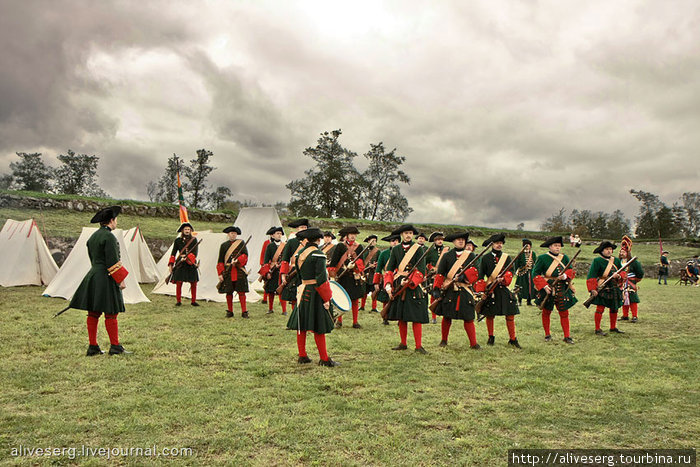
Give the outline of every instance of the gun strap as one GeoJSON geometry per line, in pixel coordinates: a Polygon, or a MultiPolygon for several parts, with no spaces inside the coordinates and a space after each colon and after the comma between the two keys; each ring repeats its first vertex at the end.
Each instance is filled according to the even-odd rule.
{"type": "Polygon", "coordinates": [[[276,264],[279,259],[279,258],[283,251],[286,244],[286,242],[281,242],[277,247],[272,259],[272,264],[276,264]]]}
{"type": "Polygon", "coordinates": [[[350,253],[354,252],[358,247],[359,245],[356,241],[352,246],[348,246],[346,243],[342,243],[346,246],[346,251],[335,266],[336,269],[342,267],[347,259],[350,253]]]}
{"type": "Polygon", "coordinates": [[[603,273],[602,278],[603,280],[607,279],[611,271],[611,270],[614,266],[614,258],[615,257],[611,256],[608,261],[606,268],[603,273]]]}
{"type": "Polygon", "coordinates": [[[465,250],[463,251],[452,266],[448,272],[446,276],[447,280],[453,280],[457,273],[468,259],[471,256],[469,252],[465,250]]]}
{"type": "Polygon", "coordinates": [[[403,258],[398,266],[397,271],[397,277],[406,275],[406,270],[410,261],[416,254],[420,247],[419,243],[414,243],[411,247],[405,254],[403,258]]]}
{"type": "Polygon", "coordinates": [[[548,279],[553,279],[552,275],[558,266],[562,266],[563,269],[564,267],[562,261],[564,257],[563,253],[559,255],[555,257],[551,255],[548,255],[552,258],[552,262],[549,267],[546,271],[545,274],[545,278],[548,279]]]}
{"type": "Polygon", "coordinates": [[[495,280],[503,269],[508,258],[508,254],[504,253],[502,253],[500,258],[493,271],[489,277],[487,281],[487,284],[489,284],[495,281],[495,280]]]}
{"type": "Polygon", "coordinates": [[[377,254],[378,252],[378,247],[375,246],[369,253],[365,259],[365,262],[368,264],[372,261],[377,254]]]}
{"type": "Polygon", "coordinates": [[[241,245],[242,241],[240,239],[236,239],[230,246],[227,251],[225,255],[225,261],[224,259],[225,264],[228,264],[232,257],[235,250],[241,245]]]}

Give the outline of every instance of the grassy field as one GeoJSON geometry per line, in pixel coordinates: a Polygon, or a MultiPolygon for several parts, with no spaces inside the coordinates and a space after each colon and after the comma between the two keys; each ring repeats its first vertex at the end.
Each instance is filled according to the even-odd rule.
{"type": "MultiPolygon", "coordinates": [[[[4,223],[7,218],[22,220],[34,217],[47,236],[70,237],[77,238],[82,227],[88,226],[92,214],[65,210],[47,210],[42,213],[36,210],[0,208],[0,226],[4,223]]],[[[126,229],[139,225],[146,239],[155,239],[169,241],[174,239],[179,222],[175,219],[171,219],[159,217],[145,217],[123,214],[118,217],[119,228],[126,229]]],[[[659,251],[658,243],[642,244],[634,244],[633,251],[644,265],[658,263],[659,251]]],[[[699,248],[674,245],[667,245],[670,260],[689,258],[700,252],[699,248]]],[[[520,239],[528,233],[516,232],[510,232],[504,249],[510,254],[517,254],[522,245],[520,239]]],[[[590,263],[594,256],[593,251],[595,247],[591,245],[583,245],[578,262],[590,263]]],[[[220,231],[229,224],[200,222],[193,222],[198,230],[210,229],[214,231],[220,231]]],[[[380,238],[389,234],[387,230],[369,230],[362,229],[358,237],[361,241],[370,234],[377,234],[380,238]]],[[[538,247],[541,242],[536,240],[532,242],[537,253],[546,251],[538,247]]],[[[486,235],[473,237],[474,241],[480,246],[486,235]]],[[[570,256],[576,253],[574,248],[565,247],[564,252],[570,256]]],[[[325,220],[312,220],[312,224],[324,226],[325,220]]],[[[434,225],[424,229],[428,233],[439,227],[434,225]]],[[[379,242],[382,248],[389,246],[386,242],[379,242]]],[[[352,224],[351,220],[347,220],[348,226],[352,224]]],[[[678,271],[673,270],[672,274],[676,275],[678,271]]],[[[285,232],[289,233],[291,229],[287,228],[285,232]]]]}
{"type": "MultiPolygon", "coordinates": [[[[601,338],[593,335],[593,313],[578,304],[571,313],[573,346],[562,343],[558,319],[552,316],[553,343],[544,343],[538,309],[525,306],[516,320],[522,351],[509,348],[504,320],[496,320],[496,346],[487,347],[484,322],[476,325],[482,351],[470,350],[463,328],[455,321],[447,348],[439,348],[440,325],[424,325],[424,345],[430,355],[390,351],[398,339],[396,326],[382,326],[378,315],[361,312],[362,329],[343,328],[328,335],[329,354],[343,365],[333,368],[296,364],[295,332],[285,330],[286,317],[264,314],[262,304],[251,305],[251,319],[225,319],[223,305],[210,303],[174,308],[172,298],[149,294],[152,303],[130,306],[120,319],[121,341],[134,355],[86,357],[85,312],[71,310],[55,320],[50,318],[66,301],[41,297],[40,287],[0,289],[0,348],[3,379],[0,383],[0,460],[7,464],[104,463],[104,459],[47,457],[16,459],[9,454],[16,446],[35,447],[189,447],[195,454],[177,461],[189,465],[505,465],[508,448],[696,448],[700,433],[698,381],[700,376],[697,310],[700,288],[661,285],[645,280],[640,284],[640,323],[619,324],[628,334],[601,338]]],[[[171,462],[164,458],[120,457],[111,461],[121,466],[171,462]]],[[[109,344],[101,319],[98,338],[104,350],[109,344]]],[[[307,342],[310,357],[318,359],[312,337],[307,342]]]]}

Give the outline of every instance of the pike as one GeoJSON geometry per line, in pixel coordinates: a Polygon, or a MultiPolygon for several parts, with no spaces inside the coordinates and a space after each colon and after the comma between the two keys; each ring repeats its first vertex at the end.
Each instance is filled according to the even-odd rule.
{"type": "MultiPolygon", "coordinates": [[[[165,278],[165,284],[169,284],[172,278],[172,276],[175,270],[182,265],[188,255],[183,252],[186,251],[192,251],[188,247],[191,242],[195,240],[194,236],[183,248],[179,253],[177,258],[173,266],[172,272],[169,273],[165,278]]],[[[199,239],[196,243],[192,249],[199,246],[204,239],[199,239]]]]}
{"type": "Polygon", "coordinates": [[[582,304],[587,308],[589,308],[591,304],[600,291],[614,278],[615,274],[621,272],[632,264],[638,257],[635,256],[625,263],[610,276],[606,279],[594,290],[596,291],[591,291],[589,298],[582,304]]]}
{"type": "MultiPolygon", "coordinates": [[[[572,267],[576,259],[581,252],[580,248],[577,252],[563,268],[563,271],[572,267]]],[[[553,295],[555,292],[555,287],[560,281],[559,277],[556,277],[550,286],[553,295]]],[[[538,307],[540,310],[544,310],[544,305],[547,300],[549,293],[545,293],[545,296],[542,300],[538,307]]]]}
{"type": "MultiPolygon", "coordinates": [[[[238,249],[236,256],[226,263],[226,267],[222,274],[222,277],[226,277],[227,273],[230,276],[233,263],[235,262],[242,253],[251,239],[253,235],[250,235],[241,248],[238,249]]],[[[218,290],[222,287],[224,280],[218,282],[216,286],[217,290],[218,290]]]]}
{"type": "Polygon", "coordinates": [[[478,321],[482,321],[486,315],[482,315],[481,311],[486,301],[491,295],[500,282],[497,280],[502,278],[509,271],[514,267],[516,261],[523,253],[525,249],[525,245],[523,247],[515,258],[513,258],[508,266],[503,271],[502,270],[489,287],[484,293],[479,301],[475,304],[475,309],[479,317],[478,321]]]}
{"type": "MultiPolygon", "coordinates": [[[[451,280],[446,281],[441,287],[440,290],[442,291],[446,290],[455,282],[457,277],[463,273],[479,260],[491,247],[492,243],[489,243],[483,251],[466,265],[461,268],[454,276],[451,280]]],[[[442,296],[436,299],[429,307],[430,311],[434,313],[437,308],[444,297],[442,296]]]]}
{"type": "MultiPolygon", "coordinates": [[[[383,306],[381,312],[381,316],[383,319],[387,319],[389,309],[394,300],[399,296],[404,294],[409,285],[409,281],[407,280],[406,284],[399,289],[395,294],[390,294],[390,299],[383,306]]],[[[425,257],[429,253],[430,249],[426,248],[422,256],[416,261],[411,269],[404,277],[409,278],[411,275],[417,268],[419,264],[425,257]]]]}

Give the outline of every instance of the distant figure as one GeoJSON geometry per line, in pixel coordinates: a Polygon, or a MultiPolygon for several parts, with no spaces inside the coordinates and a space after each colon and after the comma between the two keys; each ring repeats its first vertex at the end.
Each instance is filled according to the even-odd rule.
{"type": "Polygon", "coordinates": [[[700,272],[696,264],[694,259],[692,259],[687,261],[686,268],[686,272],[688,276],[689,281],[693,283],[694,286],[700,286],[700,283],[698,279],[700,272]]]}
{"type": "Polygon", "coordinates": [[[665,285],[667,285],[667,279],[669,275],[669,270],[670,264],[668,258],[668,251],[663,251],[660,260],[658,274],[658,284],[661,285],[661,280],[663,279],[665,285]]]}
{"type": "Polygon", "coordinates": [[[571,233],[569,237],[571,247],[575,247],[576,243],[576,235],[575,237],[574,233],[571,233]]]}
{"type": "Polygon", "coordinates": [[[574,244],[571,246],[577,247],[575,248],[580,248],[582,244],[582,242],[578,234],[576,234],[574,238],[574,244]]]}

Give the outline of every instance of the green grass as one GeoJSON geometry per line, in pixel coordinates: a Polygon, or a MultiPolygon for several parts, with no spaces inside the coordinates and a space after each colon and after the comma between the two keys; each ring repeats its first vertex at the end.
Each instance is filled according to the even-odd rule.
{"type": "MultiPolygon", "coordinates": [[[[46,210],[42,212],[35,210],[7,208],[0,208],[0,226],[9,218],[22,220],[34,217],[37,221],[40,228],[49,236],[77,238],[83,226],[88,226],[93,213],[83,213],[65,210],[46,210]]],[[[133,215],[123,214],[118,217],[119,228],[126,229],[139,225],[146,238],[173,241],[180,222],[176,219],[157,217],[141,217],[133,215]]],[[[635,243],[633,251],[639,258],[643,265],[658,263],[659,257],[658,243],[635,243]]],[[[700,249],[691,247],[664,244],[669,251],[671,260],[689,258],[698,253],[700,249]]],[[[519,232],[509,234],[504,250],[510,254],[517,254],[522,245],[520,240],[525,234],[519,232]]],[[[220,231],[229,224],[198,221],[193,221],[194,226],[199,230],[220,231]]],[[[371,229],[363,229],[358,237],[360,241],[370,234],[376,234],[380,238],[389,234],[389,230],[378,226],[371,229]]],[[[594,245],[584,245],[578,260],[583,263],[590,263],[594,256],[594,245]]],[[[472,238],[479,246],[489,233],[480,228],[483,234],[472,238]]],[[[325,228],[329,219],[313,219],[312,224],[325,228]]],[[[545,252],[539,246],[539,241],[533,240],[536,253],[545,252]]],[[[570,256],[574,254],[576,250],[567,246],[563,251],[570,256]]],[[[438,229],[438,225],[424,229],[428,233],[438,229]]],[[[385,248],[389,244],[379,241],[380,247],[385,248]]],[[[334,220],[332,225],[337,225],[338,221],[334,220]]],[[[470,227],[460,227],[469,231],[470,227]]],[[[352,224],[351,220],[347,220],[347,224],[352,224]]],[[[289,233],[291,229],[287,228],[285,232],[289,233]]],[[[678,271],[672,271],[675,275],[678,271]]],[[[439,229],[444,230],[445,226],[439,229]]]]}
{"type": "MultiPolygon", "coordinates": [[[[251,305],[251,319],[242,321],[236,304],[236,318],[225,319],[222,304],[203,303],[201,307],[173,307],[173,298],[149,295],[153,303],[130,306],[119,322],[122,343],[135,354],[123,357],[83,357],[87,344],[84,312],[71,310],[55,320],[50,318],[66,301],[41,297],[40,287],[0,289],[0,348],[3,378],[0,383],[0,458],[10,464],[69,462],[55,458],[13,459],[8,456],[13,446],[77,447],[191,447],[196,457],[179,460],[185,464],[293,465],[505,465],[508,448],[695,448],[700,434],[698,381],[700,377],[697,308],[700,288],[659,285],[646,279],[640,286],[640,323],[619,325],[628,334],[597,339],[593,334],[593,312],[578,305],[571,312],[573,347],[563,343],[557,316],[552,316],[553,343],[544,343],[538,309],[525,306],[516,320],[522,351],[508,347],[504,319],[496,320],[496,346],[486,347],[485,323],[476,324],[482,351],[471,351],[460,322],[454,322],[448,348],[439,348],[440,325],[424,325],[424,345],[430,355],[390,351],[398,338],[396,326],[382,326],[378,315],[361,312],[362,329],[343,328],[328,335],[329,353],[342,364],[338,369],[296,364],[295,332],[285,330],[286,317],[264,314],[261,304],[251,305]]],[[[163,459],[117,458],[116,465],[164,464],[163,459]]],[[[98,338],[104,349],[109,344],[101,319],[98,338]]],[[[75,462],[101,466],[100,459],[79,458],[75,462]]],[[[318,359],[311,336],[306,344],[311,358],[318,359]]]]}

